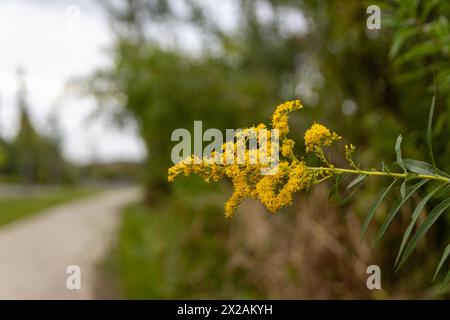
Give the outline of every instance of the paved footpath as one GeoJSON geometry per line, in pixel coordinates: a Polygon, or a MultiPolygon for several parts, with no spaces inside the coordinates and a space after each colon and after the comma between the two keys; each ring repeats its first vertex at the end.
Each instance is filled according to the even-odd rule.
{"type": "Polygon", "coordinates": [[[120,220],[120,209],[128,203],[138,200],[140,196],[140,190],[136,188],[123,188],[104,192],[96,196],[86,198],[47,210],[46,212],[0,228],[0,299],[94,299],[99,277],[98,272],[98,264],[107,253],[112,243],[116,238],[120,220]],[[68,275],[67,268],[71,265],[76,265],[80,267],[81,273],[81,290],[68,290],[66,283],[69,277],[69,284],[76,285],[76,270],[68,275]]]}

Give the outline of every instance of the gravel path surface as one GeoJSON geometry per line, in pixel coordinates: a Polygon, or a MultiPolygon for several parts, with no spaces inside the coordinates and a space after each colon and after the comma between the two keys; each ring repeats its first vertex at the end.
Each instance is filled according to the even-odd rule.
{"type": "Polygon", "coordinates": [[[98,195],[83,199],[53,208],[42,214],[0,228],[0,299],[94,299],[96,282],[98,275],[97,265],[107,253],[117,234],[120,218],[120,209],[128,203],[138,200],[141,194],[138,188],[123,188],[104,192],[98,195]],[[81,289],[68,289],[66,283],[68,278],[73,280],[74,274],[67,274],[67,268],[72,265],[79,266],[81,271],[81,289]]]}

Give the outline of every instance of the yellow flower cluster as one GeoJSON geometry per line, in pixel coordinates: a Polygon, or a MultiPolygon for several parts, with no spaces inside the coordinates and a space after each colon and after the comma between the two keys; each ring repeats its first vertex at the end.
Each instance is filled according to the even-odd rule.
{"type": "Polygon", "coordinates": [[[186,158],[176,164],[168,169],[168,181],[172,183],[177,176],[182,173],[187,176],[194,174],[202,178],[207,182],[213,181],[216,182],[222,178],[223,174],[223,168],[219,166],[214,164],[211,158],[206,158],[202,161],[196,156],[192,155],[192,156],[186,158]]]}
{"type": "MultiPolygon", "coordinates": [[[[225,176],[231,180],[234,192],[225,205],[225,216],[230,217],[242,201],[246,198],[258,199],[266,206],[268,210],[274,213],[284,207],[292,204],[295,193],[306,188],[315,183],[321,174],[308,169],[305,163],[297,159],[293,153],[294,141],[285,136],[289,132],[288,119],[288,113],[302,108],[300,100],[286,102],[277,107],[272,117],[272,130],[267,130],[267,151],[270,152],[272,143],[271,138],[273,128],[278,130],[281,141],[279,148],[281,152],[281,156],[277,169],[273,175],[263,175],[261,169],[270,166],[265,162],[257,161],[253,163],[250,159],[259,157],[259,150],[249,149],[247,143],[253,132],[258,133],[258,129],[267,129],[264,124],[242,130],[236,137],[236,141],[228,141],[222,145],[220,152],[214,152],[201,160],[192,156],[169,168],[168,179],[171,183],[181,172],[185,175],[196,174],[208,182],[217,181],[225,176]],[[245,138],[245,145],[244,162],[239,162],[237,150],[239,139],[243,134],[245,138]],[[228,152],[233,158],[234,162],[227,164],[224,158],[228,152]]],[[[306,152],[315,151],[322,146],[328,146],[334,141],[340,138],[336,133],[331,133],[329,129],[319,124],[314,124],[305,134],[306,152]]],[[[261,142],[261,136],[258,134],[258,142],[261,142]]],[[[273,153],[268,156],[273,158],[273,153]]]]}
{"type": "Polygon", "coordinates": [[[275,111],[272,117],[272,127],[279,130],[280,137],[285,136],[289,132],[288,117],[288,113],[303,108],[302,104],[301,104],[300,100],[296,100],[292,101],[288,101],[278,106],[275,111]]]}
{"type": "Polygon", "coordinates": [[[290,157],[293,152],[293,148],[295,143],[292,139],[284,139],[282,142],[281,149],[280,147],[281,155],[284,157],[290,157]]]}
{"type": "Polygon", "coordinates": [[[290,163],[286,162],[282,162],[278,171],[274,176],[265,176],[257,183],[256,188],[258,197],[261,201],[271,212],[275,213],[281,208],[292,204],[294,193],[306,188],[310,185],[312,176],[306,172],[306,167],[304,162],[294,162],[290,163]]]}
{"type": "Polygon", "coordinates": [[[317,123],[314,123],[311,128],[306,131],[304,137],[306,152],[316,152],[318,147],[319,148],[322,146],[329,146],[335,141],[342,138],[335,133],[331,133],[329,129],[322,125],[317,123]]]}
{"type": "Polygon", "coordinates": [[[234,164],[227,167],[226,172],[227,177],[231,179],[234,191],[232,197],[226,202],[225,207],[225,214],[228,218],[232,215],[237,207],[244,198],[249,197],[257,199],[258,195],[256,191],[255,184],[257,183],[260,174],[258,166],[247,166],[245,167],[234,164]]]}

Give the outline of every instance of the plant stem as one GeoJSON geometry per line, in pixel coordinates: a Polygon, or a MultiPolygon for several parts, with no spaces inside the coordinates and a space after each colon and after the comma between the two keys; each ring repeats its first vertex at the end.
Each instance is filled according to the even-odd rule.
{"type": "MultiPolygon", "coordinates": [[[[307,170],[312,171],[322,171],[338,173],[347,173],[360,175],[377,176],[382,176],[398,178],[403,178],[403,179],[407,178],[410,174],[406,173],[395,173],[376,171],[350,169],[330,167],[332,168],[326,167],[307,167],[307,170]]],[[[411,176],[411,179],[426,179],[435,180],[447,183],[450,183],[450,178],[445,177],[440,175],[433,175],[415,174],[411,176]]]]}

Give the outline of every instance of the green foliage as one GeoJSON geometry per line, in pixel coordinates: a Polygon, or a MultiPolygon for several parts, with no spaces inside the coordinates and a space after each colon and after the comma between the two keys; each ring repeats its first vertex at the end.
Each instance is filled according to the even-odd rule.
{"type": "Polygon", "coordinates": [[[396,260],[395,265],[397,265],[405,247],[407,241],[412,231],[414,226],[415,226],[420,214],[429,200],[440,190],[444,187],[444,185],[440,185],[431,192],[424,197],[417,205],[414,211],[411,216],[411,221],[404,233],[398,254],[396,260]]]}
{"type": "Polygon", "coordinates": [[[437,71],[437,78],[441,92],[447,94],[445,87],[449,80],[448,78],[450,67],[448,63],[450,31],[448,18],[450,13],[450,5],[445,1],[395,1],[391,6],[386,8],[388,11],[387,26],[395,30],[389,56],[393,61],[395,67],[403,70],[402,78],[406,79],[410,82],[427,73],[431,61],[437,71]],[[415,71],[411,71],[411,66],[416,67],[415,71]]]}
{"type": "MultiPolygon", "coordinates": [[[[379,243],[394,218],[401,207],[411,196],[415,192],[432,178],[439,176],[438,182],[439,186],[429,193],[419,202],[411,216],[411,221],[404,233],[398,254],[395,263],[397,270],[401,267],[411,254],[416,246],[418,240],[423,237],[438,219],[450,206],[450,199],[448,199],[448,191],[450,191],[450,182],[449,175],[438,169],[434,163],[434,159],[431,144],[431,129],[433,125],[433,116],[435,104],[435,95],[430,108],[427,133],[427,139],[430,156],[433,161],[433,165],[420,161],[408,159],[405,162],[402,157],[401,149],[402,135],[398,136],[395,146],[395,150],[397,159],[397,164],[404,170],[405,176],[400,188],[400,195],[394,203],[385,219],[375,240],[374,247],[379,243]],[[431,199],[441,190],[445,191],[444,194],[447,198],[431,210],[429,214],[420,226],[408,244],[409,238],[413,228],[420,214],[429,200],[431,199]],[[411,187],[405,188],[409,179],[418,179],[422,180],[411,187]],[[410,174],[407,169],[411,170],[410,174]]],[[[398,179],[394,179],[391,185],[387,188],[381,191],[371,211],[367,216],[363,229],[363,235],[364,237],[368,225],[373,218],[374,213],[386,194],[398,179]]],[[[433,278],[435,278],[449,254],[446,248],[433,278]]],[[[390,171],[388,174],[393,175],[390,171]]]]}
{"type": "Polygon", "coordinates": [[[400,208],[408,199],[411,195],[415,192],[423,185],[428,181],[426,180],[422,180],[414,185],[407,188],[406,192],[405,190],[405,195],[401,195],[401,196],[397,198],[384,221],[375,240],[374,245],[375,246],[378,244],[381,239],[394,218],[400,208]]]}
{"type": "Polygon", "coordinates": [[[418,174],[433,175],[441,175],[445,177],[450,177],[448,174],[438,169],[432,165],[428,163],[422,161],[410,159],[404,159],[403,161],[406,167],[410,172],[418,174]]]}
{"type": "Polygon", "coordinates": [[[450,253],[450,244],[448,244],[443,253],[440,261],[434,275],[433,280],[435,280],[435,279],[439,273],[439,272],[447,259],[449,257],[450,253]]]}
{"type": "MultiPolygon", "coordinates": [[[[450,83],[450,61],[449,57],[450,31],[448,17],[450,17],[450,4],[446,1],[395,1],[384,8],[387,28],[393,31],[393,40],[390,46],[390,58],[392,62],[392,71],[395,76],[395,82],[405,106],[413,106],[424,105],[428,92],[435,92],[428,115],[429,120],[425,136],[428,147],[428,151],[431,163],[435,165],[431,141],[431,136],[435,135],[434,143],[437,148],[435,152],[440,155],[438,165],[445,166],[443,171],[448,171],[449,155],[447,142],[444,137],[450,134],[449,127],[441,125],[447,121],[450,108],[450,97],[448,88],[450,83]],[[432,128],[430,124],[434,115],[434,109],[437,101],[443,105],[442,111],[436,115],[436,126],[432,128]]],[[[420,114],[416,111],[411,111],[408,117],[420,114]]],[[[423,116],[425,112],[420,112],[423,116]]]]}
{"type": "MultiPolygon", "coordinates": [[[[436,92],[434,92],[434,93],[429,113],[427,129],[427,142],[429,154],[431,160],[434,167],[436,168],[436,164],[434,158],[432,147],[432,128],[433,118],[435,106],[436,96],[436,92]]],[[[434,89],[435,91],[435,86],[434,89]]]]}
{"type": "Polygon", "coordinates": [[[397,164],[402,168],[405,173],[406,171],[406,169],[403,163],[402,155],[401,150],[401,145],[402,137],[403,136],[399,135],[396,142],[395,149],[397,160],[397,164]]]}
{"type": "Polygon", "coordinates": [[[125,298],[138,299],[197,299],[206,297],[210,299],[241,298],[258,298],[257,294],[247,287],[240,277],[238,270],[234,270],[228,262],[227,240],[228,228],[222,228],[222,216],[218,213],[222,208],[203,206],[194,210],[187,207],[180,201],[173,201],[159,206],[149,208],[142,204],[136,204],[129,207],[125,210],[118,246],[113,253],[117,262],[120,282],[125,298]]]}
{"type": "Polygon", "coordinates": [[[375,201],[372,207],[366,217],[365,222],[364,220],[361,236],[361,241],[365,236],[367,231],[370,223],[373,219],[378,208],[381,204],[386,196],[397,181],[396,178],[388,187],[381,190],[377,196],[375,201]]]}
{"type": "Polygon", "coordinates": [[[349,189],[361,183],[367,176],[368,175],[360,175],[356,177],[347,187],[347,189],[349,189]]]}
{"type": "Polygon", "coordinates": [[[399,267],[404,263],[411,253],[415,247],[418,240],[425,235],[425,233],[429,230],[431,226],[435,223],[442,213],[450,207],[450,199],[446,199],[438,205],[432,210],[416,232],[409,243],[406,247],[402,258],[399,263],[399,267]]]}

